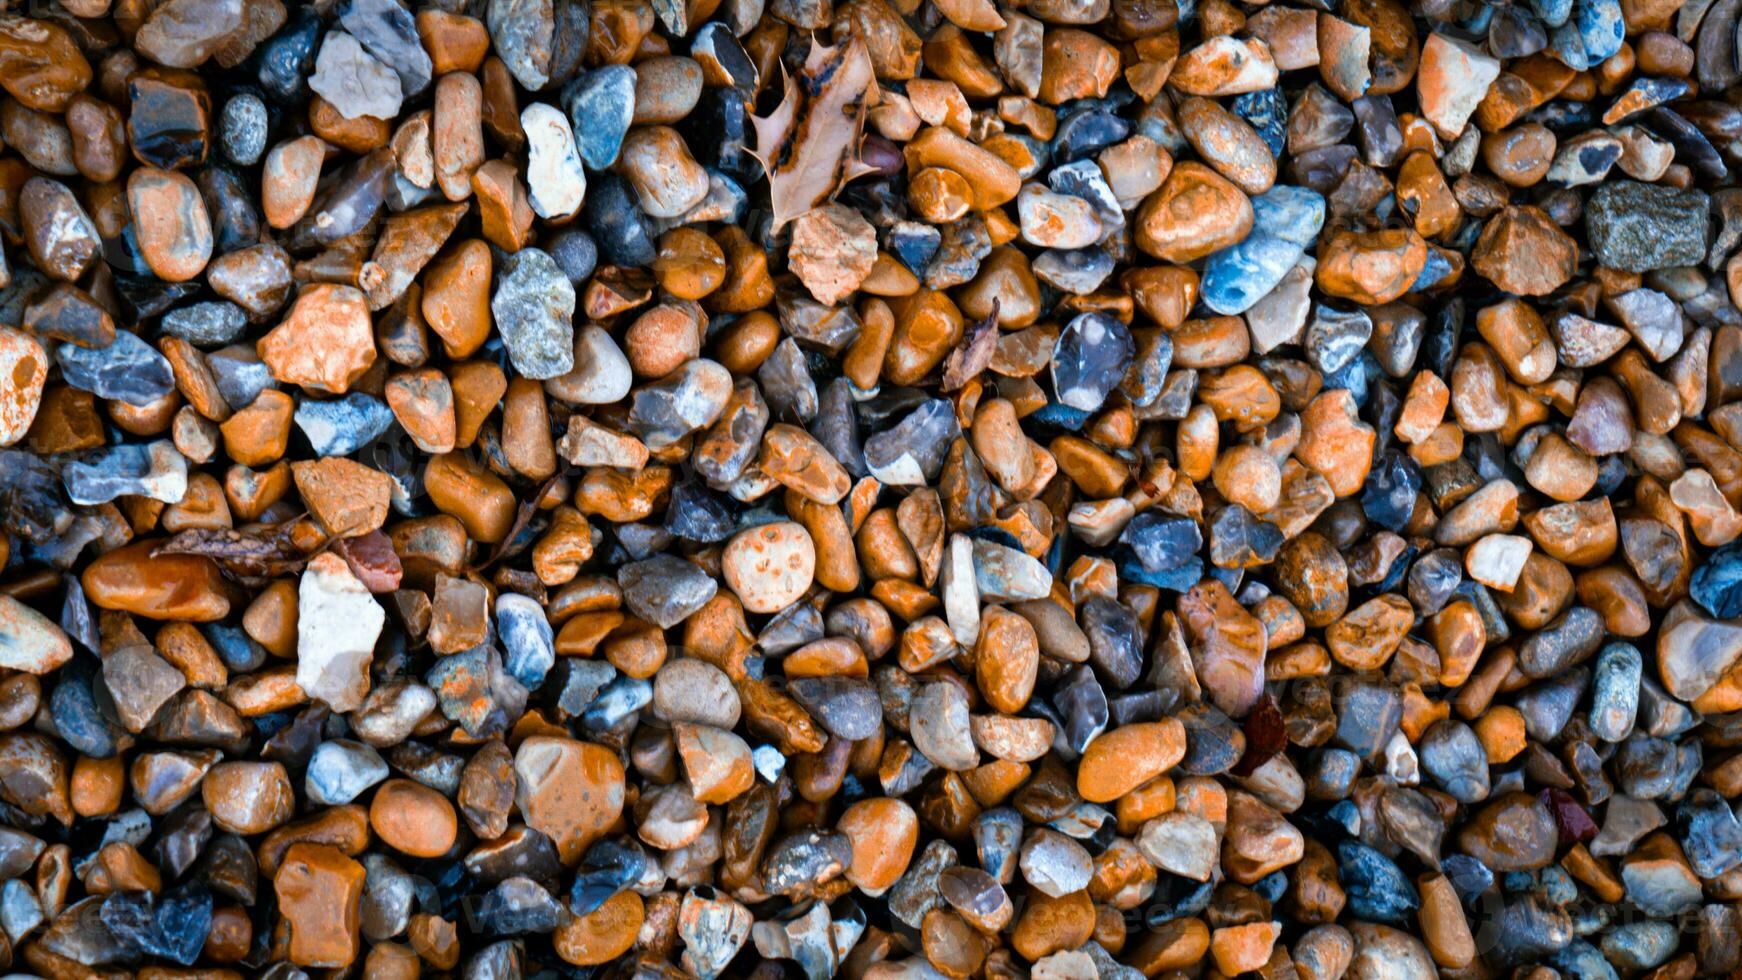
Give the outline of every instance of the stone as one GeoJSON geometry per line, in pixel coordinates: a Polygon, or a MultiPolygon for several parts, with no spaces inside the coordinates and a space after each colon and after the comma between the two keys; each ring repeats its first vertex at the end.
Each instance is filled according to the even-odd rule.
{"type": "Polygon", "coordinates": [[[400,76],[389,65],[378,59],[353,35],[341,30],[332,30],[325,35],[316,58],[315,72],[309,79],[310,88],[332,105],[347,120],[365,116],[391,120],[398,114],[403,96],[400,76]]]}
{"type": "Polygon", "coordinates": [[[526,377],[540,380],[560,377],[574,368],[575,339],[571,321],[574,311],[574,289],[553,258],[537,248],[525,248],[506,258],[489,305],[496,325],[505,342],[516,371],[526,377]]]}
{"type": "Polygon", "coordinates": [[[360,706],[369,688],[369,667],[377,640],[385,623],[385,613],[340,556],[328,554],[312,558],[299,583],[297,625],[297,683],[308,696],[324,701],[336,711],[351,711],[360,706]]]}
{"type": "Polygon", "coordinates": [[[1708,198],[1703,192],[1628,181],[1616,181],[1605,184],[1592,194],[1585,211],[1585,222],[1593,253],[1604,266],[1631,272],[1646,272],[1669,267],[1697,264],[1702,258],[1709,229],[1708,198]]]}
{"type": "Polygon", "coordinates": [[[565,864],[574,864],[617,818],[623,806],[624,772],[615,755],[597,745],[565,738],[540,735],[527,738],[516,751],[514,767],[518,785],[516,801],[529,826],[546,834],[555,844],[565,864]]]}

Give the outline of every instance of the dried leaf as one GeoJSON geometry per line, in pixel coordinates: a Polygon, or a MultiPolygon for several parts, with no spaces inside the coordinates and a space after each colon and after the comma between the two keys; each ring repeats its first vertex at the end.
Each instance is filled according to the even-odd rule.
{"type": "Polygon", "coordinates": [[[959,390],[988,367],[995,351],[998,336],[997,319],[1001,302],[995,297],[992,309],[987,317],[973,325],[966,336],[945,360],[941,390],[946,392],[959,390]]]}
{"type": "Polygon", "coordinates": [[[1236,776],[1248,776],[1271,758],[1282,752],[1287,747],[1286,721],[1275,701],[1269,694],[1265,694],[1254,706],[1245,719],[1242,726],[1247,742],[1245,752],[1232,770],[1236,776]]]}
{"type": "Polygon", "coordinates": [[[508,534],[496,544],[492,552],[482,563],[475,566],[473,570],[480,573],[502,559],[516,543],[538,509],[538,504],[550,491],[557,481],[565,477],[567,470],[560,470],[544,482],[534,495],[518,502],[516,517],[508,534]]]}
{"type": "Polygon", "coordinates": [[[863,42],[856,36],[835,47],[822,47],[814,41],[799,79],[786,76],[783,102],[767,117],[750,117],[756,132],[755,156],[763,165],[769,181],[775,230],[832,196],[842,184],[873,170],[857,158],[864,122],[875,87],[874,70],[863,42]]]}
{"type": "Polygon", "coordinates": [[[259,533],[249,533],[226,529],[191,529],[177,534],[153,550],[153,555],[180,554],[202,555],[214,560],[224,572],[238,578],[253,579],[273,577],[300,571],[307,559],[291,542],[289,531],[291,521],[264,529],[259,533]]]}

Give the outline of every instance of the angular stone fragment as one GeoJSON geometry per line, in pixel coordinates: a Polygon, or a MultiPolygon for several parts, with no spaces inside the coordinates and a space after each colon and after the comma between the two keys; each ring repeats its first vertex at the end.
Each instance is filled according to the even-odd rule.
{"type": "Polygon", "coordinates": [[[385,612],[339,556],[325,553],[311,560],[299,583],[297,610],[297,683],[308,696],[325,702],[336,711],[352,711],[360,705],[369,688],[369,665],[372,660],[375,643],[385,623],[385,612]]]}

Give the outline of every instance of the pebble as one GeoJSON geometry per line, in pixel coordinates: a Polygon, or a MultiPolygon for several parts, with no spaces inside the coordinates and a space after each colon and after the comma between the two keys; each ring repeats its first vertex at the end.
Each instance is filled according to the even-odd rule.
{"type": "Polygon", "coordinates": [[[329,103],[346,119],[365,117],[391,119],[398,114],[404,96],[400,78],[391,67],[378,59],[352,34],[336,30],[326,33],[316,57],[314,74],[308,78],[309,87],[329,103]]]}
{"type": "Polygon", "coordinates": [[[370,664],[376,642],[385,624],[385,613],[363,584],[351,571],[342,558],[328,554],[313,559],[299,582],[297,604],[297,660],[296,683],[308,696],[319,699],[338,711],[355,710],[368,692],[370,664]]]}
{"type": "Polygon", "coordinates": [[[526,248],[505,259],[489,307],[518,374],[540,381],[565,375],[574,368],[575,340],[570,320],[576,307],[573,288],[553,258],[537,248],[526,248]]]}
{"type": "Polygon", "coordinates": [[[568,119],[561,111],[546,103],[532,103],[521,112],[521,129],[527,134],[529,157],[527,167],[528,199],[533,212],[544,219],[565,218],[576,213],[583,203],[586,190],[586,178],[568,119]]]}

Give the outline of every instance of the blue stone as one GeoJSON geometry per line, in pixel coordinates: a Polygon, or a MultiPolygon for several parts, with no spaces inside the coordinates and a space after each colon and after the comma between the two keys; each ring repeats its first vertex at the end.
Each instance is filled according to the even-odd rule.
{"type": "Polygon", "coordinates": [[[1231,106],[1233,112],[1253,127],[1271,150],[1273,157],[1280,157],[1285,146],[1289,108],[1280,87],[1264,90],[1242,94],[1234,99],[1231,106]]]}
{"type": "MultiPolygon", "coordinates": [[[[1618,980],[1618,974],[1599,949],[1582,940],[1575,940],[1549,958],[1549,962],[1560,974],[1573,980],[1618,980]]],[[[1662,925],[1670,929],[1667,923],[1642,923],[1641,925],[1662,925]]]]}
{"type": "Polygon", "coordinates": [[[68,343],[59,344],[57,355],[64,379],[71,386],[88,391],[100,398],[123,401],[131,405],[145,408],[174,390],[174,377],[168,360],[137,335],[121,329],[110,344],[101,348],[87,348],[68,343]]]}
{"type": "Polygon", "coordinates": [[[1619,51],[1624,42],[1626,27],[1620,0],[1579,0],[1575,5],[1575,22],[1589,63],[1593,65],[1608,59],[1619,51]]]}
{"type": "Polygon", "coordinates": [[[1252,199],[1254,214],[1253,230],[1245,240],[1211,255],[1206,262],[1201,288],[1204,304],[1224,315],[1242,314],[1276,286],[1318,236],[1327,212],[1324,196],[1306,187],[1278,185],[1252,199]]]}
{"type": "Polygon", "coordinates": [[[1709,615],[1726,619],[1742,616],[1742,542],[1724,546],[1712,552],[1704,563],[1693,574],[1690,581],[1690,595],[1709,615]]]}
{"type": "Polygon", "coordinates": [[[602,173],[595,175],[588,189],[582,215],[583,220],[597,247],[599,255],[609,264],[626,267],[650,265],[657,255],[651,232],[630,187],[625,179],[614,173],[602,173]]]}
{"type": "Polygon", "coordinates": [[[242,408],[252,404],[263,390],[276,386],[268,367],[257,355],[251,342],[224,348],[207,356],[207,362],[213,373],[219,392],[232,408],[242,408]]]}
{"type": "Polygon", "coordinates": [[[1304,253],[1303,245],[1273,237],[1254,233],[1241,242],[1212,254],[1206,261],[1200,287],[1203,304],[1220,314],[1233,315],[1244,313],[1275,288],[1304,253]]]}
{"type": "Polygon", "coordinates": [[[1482,895],[1494,886],[1495,880],[1493,872],[1477,858],[1463,854],[1451,854],[1442,859],[1442,869],[1458,895],[1461,903],[1467,906],[1474,905],[1482,895]]]}
{"type": "Polygon", "coordinates": [[[368,789],[386,779],[389,774],[388,766],[373,747],[361,742],[343,739],[323,742],[315,748],[309,760],[305,777],[309,796],[323,805],[341,805],[349,803],[368,789]]]}
{"type": "Polygon", "coordinates": [[[1093,413],[1058,403],[1052,402],[1033,413],[1030,417],[1041,423],[1074,432],[1080,431],[1093,413]]]}
{"type": "Polygon", "coordinates": [[[1167,572],[1184,567],[1195,557],[1204,542],[1197,521],[1190,518],[1168,516],[1154,510],[1146,510],[1133,517],[1118,539],[1129,547],[1148,570],[1155,572],[1167,572]]]}
{"type": "Polygon", "coordinates": [[[634,69],[623,65],[611,65],[580,76],[564,87],[560,100],[570,117],[576,145],[583,164],[591,170],[605,170],[615,163],[633,117],[637,76],[634,69]]]}
{"type": "Polygon", "coordinates": [[[648,856],[632,839],[610,837],[596,842],[587,850],[570,891],[569,909],[575,916],[584,916],[596,910],[608,900],[641,879],[649,864],[648,856]]]}
{"type": "Polygon", "coordinates": [[[598,696],[600,692],[616,675],[616,669],[606,662],[587,658],[565,657],[558,664],[556,682],[552,685],[555,691],[554,704],[559,715],[566,719],[580,716],[598,696]]]}
{"type": "Polygon", "coordinates": [[[1139,560],[1130,560],[1119,563],[1119,572],[1121,579],[1148,585],[1167,591],[1185,593],[1204,578],[1204,564],[1201,558],[1194,557],[1176,569],[1158,572],[1149,570],[1139,560]]]}
{"type": "Polygon", "coordinates": [[[1110,719],[1109,707],[1105,693],[1089,665],[1080,665],[1071,670],[1066,680],[1053,695],[1052,701],[1066,722],[1059,733],[1068,747],[1079,755],[1091,741],[1105,730],[1110,719]]]}
{"type": "Polygon", "coordinates": [[[1573,6],[1573,0],[1529,0],[1528,6],[1549,28],[1556,28],[1566,23],[1571,15],[1573,6]]]}
{"type": "Polygon", "coordinates": [[[1326,212],[1326,202],[1324,196],[1309,188],[1291,185],[1277,185],[1252,199],[1254,214],[1254,233],[1261,233],[1306,246],[1314,242],[1324,223],[1326,212]]]}
{"type": "Polygon", "coordinates": [[[1400,531],[1407,523],[1413,511],[1422,479],[1419,464],[1405,453],[1393,449],[1385,452],[1371,469],[1360,499],[1363,512],[1369,520],[1392,531],[1400,531]]]}
{"type": "Polygon", "coordinates": [[[160,325],[164,332],[198,346],[217,346],[233,342],[246,328],[246,317],[242,309],[233,303],[221,299],[196,303],[170,311],[161,318],[160,325]]]}
{"type": "Polygon", "coordinates": [[[348,456],[382,435],[393,424],[394,416],[386,402],[361,392],[353,392],[339,398],[323,401],[303,399],[294,412],[293,419],[318,457],[348,456]]]}
{"type": "Polygon", "coordinates": [[[1074,161],[1056,168],[1048,174],[1047,183],[1053,191],[1081,198],[1092,203],[1106,231],[1102,238],[1125,225],[1125,214],[1097,162],[1085,159],[1074,161]]]}
{"type": "Polygon", "coordinates": [[[1065,163],[1092,156],[1104,148],[1127,138],[1131,131],[1130,123],[1107,109],[1090,108],[1061,120],[1050,146],[1053,159],[1065,163]]]}
{"type": "Polygon", "coordinates": [[[202,625],[201,630],[204,637],[213,647],[227,668],[231,672],[246,673],[258,669],[266,660],[266,651],[260,644],[247,635],[241,627],[214,623],[202,625]]]}
{"type": "Polygon", "coordinates": [[[1059,400],[1070,407],[1089,412],[1098,410],[1108,396],[1121,382],[1135,354],[1135,345],[1129,328],[1119,320],[1100,312],[1088,312],[1078,315],[1069,322],[1055,344],[1051,366],[1051,375],[1055,393],[1059,400]]]}
{"type": "Polygon", "coordinates": [[[316,44],[322,29],[322,18],[310,7],[296,7],[286,25],[256,49],[252,57],[256,70],[256,78],[269,97],[287,106],[304,100],[308,97],[307,79],[314,73],[316,44]]]}
{"type": "Polygon", "coordinates": [[[125,946],[140,955],[161,957],[189,967],[196,961],[203,947],[211,925],[213,897],[205,885],[194,879],[158,896],[142,891],[111,892],[103,901],[99,915],[104,927],[125,946]]]}
{"type": "Polygon", "coordinates": [[[96,677],[96,669],[92,661],[79,656],[58,673],[59,680],[49,698],[50,717],[59,736],[80,753],[95,758],[111,758],[119,751],[118,739],[123,733],[122,729],[108,721],[96,704],[93,687],[96,677]]]}
{"type": "Polygon", "coordinates": [[[1414,910],[1420,907],[1420,898],[1414,886],[1395,863],[1376,850],[1354,840],[1344,840],[1338,844],[1338,873],[1347,895],[1349,912],[1357,919],[1400,925],[1409,920],[1414,910]]]}
{"type": "Polygon", "coordinates": [[[652,686],[648,681],[624,675],[616,678],[606,685],[582,715],[583,726],[593,732],[601,732],[613,729],[634,713],[652,701],[652,686]]]}
{"type": "Polygon", "coordinates": [[[742,90],[728,87],[706,88],[698,104],[679,127],[693,155],[705,166],[718,170],[742,184],[752,184],[764,175],[762,164],[752,156],[747,148],[753,135],[749,119],[749,108],[742,90]]]}
{"type": "Polygon", "coordinates": [[[687,481],[672,488],[664,525],[667,531],[678,538],[703,543],[716,543],[726,540],[738,529],[731,509],[723,498],[697,481],[687,481]]]}
{"type": "Polygon", "coordinates": [[[504,670],[528,690],[538,689],[555,661],[553,630],[541,606],[531,598],[520,594],[504,593],[496,601],[496,630],[504,650],[504,670]]]}
{"type": "Polygon", "coordinates": [[[894,224],[884,238],[886,247],[916,275],[922,275],[941,246],[942,233],[937,227],[911,221],[902,221],[894,224]]]}

